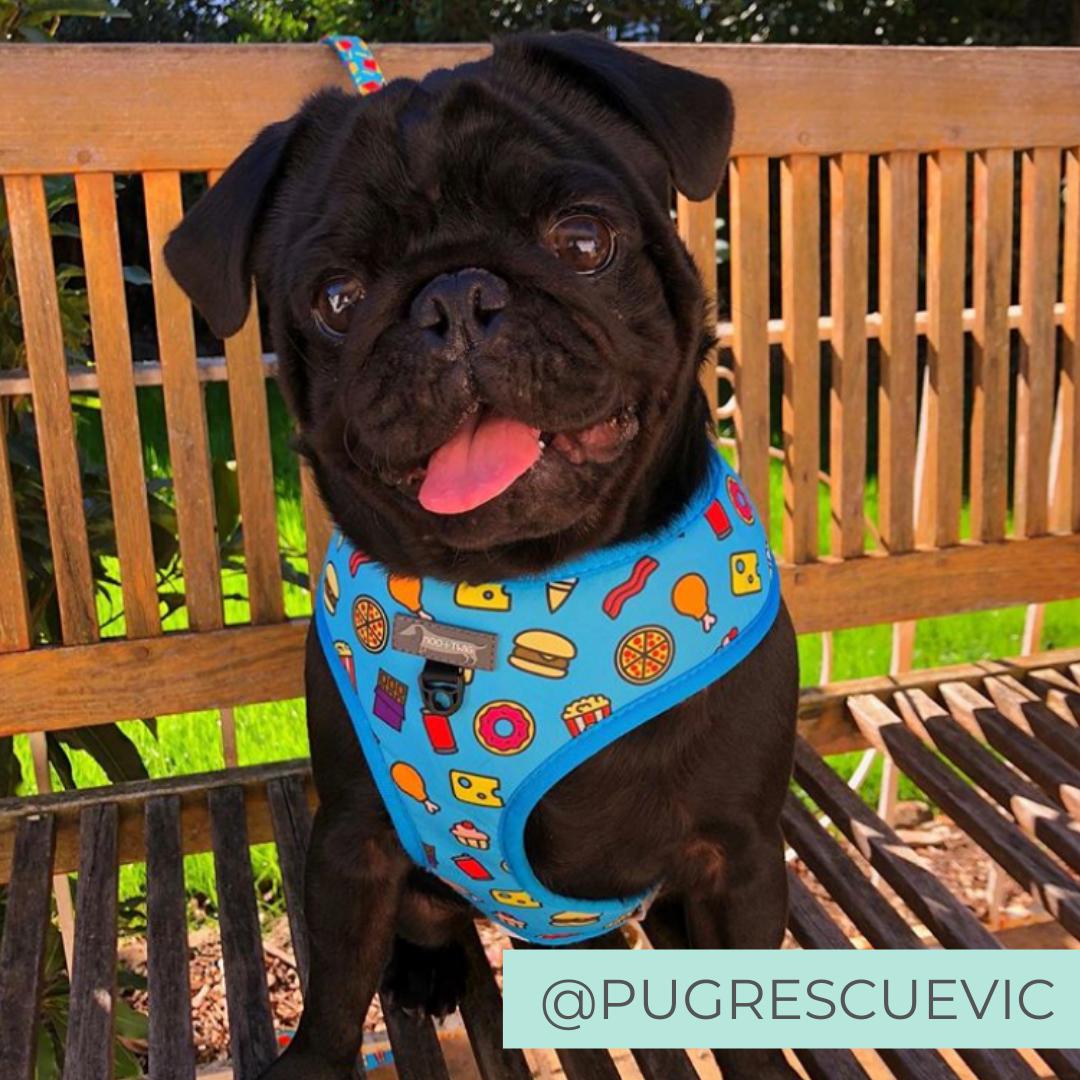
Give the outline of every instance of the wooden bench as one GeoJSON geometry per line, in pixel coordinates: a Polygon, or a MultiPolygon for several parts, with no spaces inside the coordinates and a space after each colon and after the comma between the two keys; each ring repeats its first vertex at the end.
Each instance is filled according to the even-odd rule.
{"type": "MultiPolygon", "coordinates": [[[[796,782],[850,844],[844,845],[793,795],[783,821],[790,844],[871,947],[983,948],[1000,943],[819,756],[871,746],[917,783],[993,861],[1042,902],[1063,933],[1080,937],[1080,847],[1070,823],[1080,817],[1080,649],[1040,656],[1041,604],[1080,595],[1080,353],[1080,58],[1070,51],[649,46],[653,55],[723,77],[735,92],[739,118],[729,178],[716,203],[678,203],[678,226],[719,303],[718,364],[704,379],[719,420],[731,421],[739,467],[763,515],[769,513],[769,456],[782,456],[781,565],[786,596],[801,633],[892,623],[894,675],[804,691],[796,782]],[[912,672],[915,619],[1028,603],[1025,656],[1004,663],[912,672]],[[821,544],[818,502],[823,443],[828,446],[829,527],[821,544]],[[926,928],[918,934],[879,889],[871,867],[926,928]],[[717,274],[715,218],[726,221],[731,258],[717,274]],[[878,518],[867,524],[867,467],[877,478],[878,518]],[[872,425],[878,459],[866,461],[872,425]]],[[[151,1074],[155,1080],[193,1076],[182,854],[212,849],[218,883],[233,1067],[245,1080],[275,1053],[248,844],[276,841],[301,982],[307,962],[299,886],[313,796],[304,762],[238,767],[233,708],[300,696],[305,619],[285,616],[265,380],[273,367],[253,319],[214,356],[197,357],[191,308],[162,265],[160,245],[182,214],[182,173],[218,174],[262,125],[289,114],[308,92],[346,79],[325,47],[0,47],[0,87],[18,107],[0,111],[0,168],[18,275],[27,370],[0,371],[0,401],[32,395],[63,641],[35,642],[6,439],[0,444],[0,735],[28,734],[40,766],[46,731],[199,710],[220,711],[225,772],[0,801],[0,879],[9,889],[0,958],[0,1077],[28,1078],[53,877],[79,870],[67,1073],[88,1080],[110,1076],[118,864],[147,860],[151,1074]],[[72,393],[97,395],[101,405],[127,636],[102,638],[96,609],[71,405],[72,393]],[[188,628],[161,631],[136,397],[148,385],[164,388],[188,628]],[[203,388],[208,381],[228,381],[251,621],[226,625],[203,388]],[[93,334],[93,366],[71,367],[63,352],[43,176],[74,174],[93,334]],[[134,176],[144,189],[158,356],[133,364],[118,237],[115,178],[134,176]]],[[[940,1077],[1080,1076],[1075,1052],[882,1051],[879,1060],[843,1051],[798,1051],[811,1077],[940,1077]]],[[[477,940],[470,940],[471,987],[461,1013],[483,1080],[530,1074],[523,1054],[501,1050],[498,990],[477,940]]],[[[433,1026],[390,1011],[386,1019],[400,1076],[447,1076],[433,1026]]],[[[790,930],[802,947],[850,947],[831,915],[793,874],[790,930]]],[[[413,75],[483,54],[482,46],[385,46],[378,53],[388,76],[413,75]]],[[[645,1080],[708,1075],[707,1064],[676,1051],[633,1053],[645,1080]]],[[[558,1054],[569,1080],[631,1075],[603,1051],[558,1054]]],[[[318,564],[329,529],[309,476],[301,472],[309,563],[318,564]]]]}

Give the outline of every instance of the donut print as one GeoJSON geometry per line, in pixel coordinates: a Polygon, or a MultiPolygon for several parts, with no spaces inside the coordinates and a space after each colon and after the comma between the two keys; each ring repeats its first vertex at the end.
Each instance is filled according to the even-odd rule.
{"type": "Polygon", "coordinates": [[[474,728],[476,739],[486,750],[501,756],[508,756],[522,752],[531,744],[535,736],[535,723],[532,715],[524,706],[512,701],[493,701],[482,706],[475,715],[474,728]]]}

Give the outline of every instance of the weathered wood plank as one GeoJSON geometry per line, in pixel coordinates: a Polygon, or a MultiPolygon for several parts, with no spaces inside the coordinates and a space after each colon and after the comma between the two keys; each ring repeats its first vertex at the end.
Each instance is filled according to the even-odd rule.
{"type": "Polygon", "coordinates": [[[12,852],[18,823],[23,818],[48,811],[56,818],[56,844],[54,872],[61,875],[78,869],[80,809],[106,799],[117,804],[119,815],[118,863],[123,864],[142,861],[147,857],[144,805],[149,797],[178,795],[181,805],[181,847],[184,855],[211,849],[211,834],[206,792],[214,787],[241,786],[244,792],[250,843],[264,843],[274,839],[266,785],[275,779],[294,776],[302,780],[309,807],[317,802],[307,759],[148,781],[131,782],[49,795],[0,800],[0,884],[11,879],[13,873],[12,852]]]}
{"type": "Polygon", "coordinates": [[[729,167],[732,347],[735,382],[735,433],[739,473],[767,530],[769,509],[770,382],[768,328],[769,299],[769,163],[765,157],[736,158],[729,167]]]}
{"type": "MultiPolygon", "coordinates": [[[[717,291],[717,265],[716,232],[717,206],[715,193],[703,201],[692,201],[679,194],[676,203],[676,225],[680,237],[690,253],[701,279],[710,310],[715,310],[717,291]]],[[[715,354],[711,353],[700,371],[701,382],[709,405],[711,420],[715,423],[717,414],[719,386],[715,366],[715,354]]]]}
{"type": "Polygon", "coordinates": [[[878,477],[879,481],[879,528],[885,550],[892,554],[910,550],[914,543],[914,485],[916,442],[916,320],[918,269],[918,156],[910,151],[894,151],[879,159],[879,303],[881,311],[880,353],[878,477]]]}
{"type": "MultiPolygon", "coordinates": [[[[308,623],[296,620],[274,625],[165,635],[161,638],[44,649],[0,656],[0,681],[6,689],[0,704],[0,734],[10,734],[298,697],[302,695],[303,644],[308,623]]],[[[873,554],[850,560],[822,559],[813,564],[781,567],[783,591],[798,630],[803,633],[1073,597],[1080,579],[1080,545],[1069,535],[987,544],[962,543],[948,549],[912,552],[896,556],[873,554]]]]}
{"type": "Polygon", "coordinates": [[[927,232],[926,287],[928,318],[928,393],[926,417],[929,459],[923,501],[928,516],[922,534],[938,547],[955,544],[959,537],[963,452],[963,428],[956,418],[962,414],[964,350],[963,329],[965,246],[956,240],[957,230],[966,213],[966,157],[961,150],[941,150],[927,158],[927,232]]]}
{"type": "Polygon", "coordinates": [[[134,381],[113,175],[108,173],[82,173],[75,177],[93,342],[108,467],[112,512],[115,526],[126,636],[138,638],[159,634],[161,627],[140,429],[134,381]]]}
{"type": "Polygon", "coordinates": [[[79,464],[74,435],[74,427],[66,381],[66,366],[48,216],[42,179],[34,176],[6,176],[3,184],[19,292],[24,341],[33,390],[35,425],[45,494],[50,543],[64,640],[81,643],[97,640],[98,627],[79,464]]]}
{"type": "Polygon", "coordinates": [[[7,442],[8,437],[5,407],[0,401],[0,565],[7,567],[6,572],[0,575],[0,654],[28,649],[30,645],[30,620],[25,575],[19,531],[14,502],[14,494],[7,442]]]}
{"type": "Polygon", "coordinates": [[[20,820],[14,843],[15,872],[7,893],[7,901],[0,952],[0,1075],[11,1080],[30,1080],[35,1074],[35,1031],[44,978],[45,942],[51,904],[51,866],[55,835],[55,821],[51,815],[42,813],[20,820]]]}
{"type": "Polygon", "coordinates": [[[983,695],[975,685],[942,682],[940,692],[951,713],[965,731],[986,742],[1024,772],[1052,798],[1075,815],[1080,815],[1080,772],[1064,761],[1029,730],[1006,719],[997,709],[992,701],[983,695]]]}
{"type": "Polygon", "coordinates": [[[1008,309],[1011,296],[1013,231],[1013,152],[1008,150],[992,149],[977,154],[974,159],[973,292],[975,312],[972,358],[973,400],[971,426],[971,535],[976,540],[996,541],[1004,538],[1007,503],[1010,339],[1008,309]]]}
{"type": "Polygon", "coordinates": [[[1057,295],[1057,267],[1060,191],[1060,149],[1052,147],[1038,147],[1022,154],[1020,271],[1021,328],[1020,333],[1020,369],[1017,383],[1014,500],[1014,528],[1017,535],[1040,535],[1048,529],[1048,490],[1056,352],[1056,333],[1052,314],[1057,295]]]}
{"type": "Polygon", "coordinates": [[[785,800],[782,815],[782,826],[785,837],[815,876],[875,948],[917,949],[923,946],[917,935],[898,913],[847,856],[803,805],[789,792],[785,800]]]}
{"type": "Polygon", "coordinates": [[[863,154],[844,153],[829,159],[831,294],[830,308],[834,326],[831,355],[830,406],[830,453],[831,553],[847,559],[862,554],[864,547],[864,498],[867,444],[867,348],[865,327],[868,301],[868,157],[863,154]]]}
{"type": "Polygon", "coordinates": [[[6,691],[0,698],[0,734],[22,733],[45,728],[57,729],[146,716],[165,715],[209,708],[295,698],[303,695],[302,664],[307,625],[306,619],[256,627],[240,627],[194,633],[174,633],[138,641],[107,641],[94,646],[55,647],[0,657],[0,683],[6,691]]]}
{"type": "Polygon", "coordinates": [[[114,1044],[113,1031],[116,991],[116,932],[118,873],[116,857],[118,814],[114,803],[99,803],[84,810],[81,815],[81,851],[75,925],[75,945],[71,985],[70,1008],[63,1074],[64,1080],[102,1080],[112,1075],[114,1044]]]}
{"type": "Polygon", "coordinates": [[[311,594],[315,600],[323,560],[330,540],[333,524],[319,492],[313,471],[306,461],[301,460],[300,467],[301,498],[304,519],[311,594]]]}
{"type": "Polygon", "coordinates": [[[1080,533],[1080,148],[1074,147],[1066,152],[1065,208],[1063,266],[1063,303],[1064,307],[1060,387],[1060,407],[1063,412],[1063,435],[1065,451],[1062,455],[1058,506],[1062,509],[1052,523],[1054,527],[1080,533]]]}
{"type": "Polygon", "coordinates": [[[260,931],[245,819],[243,790],[235,786],[213,789],[208,795],[218,896],[229,1025],[230,1049],[236,1080],[254,1080],[276,1058],[277,1050],[265,975],[260,931]]]}
{"type": "Polygon", "coordinates": [[[1080,890],[1067,874],[1013,824],[1002,817],[963,780],[942,763],[909,731],[891,709],[876,698],[852,699],[849,703],[854,717],[871,743],[887,752],[902,770],[945,810],[954,821],[1015,879],[1032,892],[1065,929],[1075,936],[1080,936],[1080,890]]]}
{"type": "MultiPolygon", "coordinates": [[[[284,617],[281,567],[278,538],[274,482],[271,454],[266,382],[257,308],[255,303],[240,331],[224,342],[228,373],[230,411],[237,468],[245,560],[252,623],[280,622],[284,617]]],[[[212,185],[220,178],[220,171],[214,169],[208,176],[212,185]]]]}
{"type": "Polygon", "coordinates": [[[820,456],[819,443],[820,420],[819,411],[821,360],[816,324],[820,313],[820,257],[819,160],[812,155],[798,154],[781,161],[781,283],[784,325],[783,344],[783,394],[782,417],[784,461],[783,557],[788,562],[797,564],[811,562],[818,554],[818,516],[817,493],[820,456]]]}
{"type": "Polygon", "coordinates": [[[208,436],[202,390],[197,374],[193,319],[190,303],[165,266],[162,250],[166,240],[183,215],[179,172],[173,171],[147,171],[143,176],[151,269],[176,511],[189,625],[196,630],[213,630],[223,626],[221,577],[208,436]]]}
{"type": "Polygon", "coordinates": [[[910,730],[943,753],[973,782],[1009,813],[1025,833],[1045,844],[1073,869],[1080,872],[1080,832],[1076,831],[1068,815],[1041,790],[1014,769],[1006,766],[970,735],[939,705],[923,691],[914,690],[897,694],[896,706],[910,730]]]}
{"type": "Polygon", "coordinates": [[[180,797],[176,795],[155,795],[145,802],[145,829],[147,840],[147,953],[149,1001],[149,1070],[155,1080],[189,1080],[196,1075],[192,1028],[180,797]]]}
{"type": "MultiPolygon", "coordinates": [[[[1075,60],[1068,49],[801,47],[661,44],[642,47],[648,55],[724,79],[732,89],[739,117],[733,148],[736,154],[836,153],[845,150],[875,153],[899,148],[926,151],[953,147],[976,150],[989,146],[1074,145],[1080,142],[1080,97],[1075,78],[1075,60]]],[[[80,79],[70,80],[70,54],[61,46],[46,45],[29,54],[14,47],[3,49],[4,87],[21,101],[0,126],[0,170],[33,172],[136,171],[145,168],[202,170],[225,167],[264,125],[289,114],[311,93],[327,84],[351,90],[345,72],[325,47],[310,45],[176,46],[89,45],[80,52],[80,79]],[[182,101],[189,128],[183,141],[176,138],[176,103],[182,101]],[[253,84],[264,88],[258,96],[244,93],[253,84]]],[[[482,57],[490,50],[484,45],[384,45],[375,50],[388,77],[419,77],[431,70],[482,57]]]]}
{"type": "Polygon", "coordinates": [[[384,1004],[384,1017],[394,1056],[394,1064],[399,1080],[451,1080],[432,1020],[426,1016],[408,1014],[398,1006],[384,1004]]]}
{"type": "Polygon", "coordinates": [[[305,862],[312,826],[312,816],[303,777],[297,773],[270,780],[267,786],[274,833],[282,875],[292,946],[302,990],[306,992],[310,968],[310,945],[304,913],[304,878],[305,862]]]}

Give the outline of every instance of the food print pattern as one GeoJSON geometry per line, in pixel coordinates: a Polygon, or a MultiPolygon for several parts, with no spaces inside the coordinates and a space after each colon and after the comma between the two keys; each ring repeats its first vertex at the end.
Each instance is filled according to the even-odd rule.
{"type": "Polygon", "coordinates": [[[479,910],[517,936],[545,944],[569,944],[605,932],[632,917],[649,895],[592,902],[554,895],[537,881],[523,849],[524,826],[531,809],[557,781],[605,745],[719,678],[755,647],[773,623],[779,605],[778,576],[760,521],[738,478],[717,455],[707,481],[678,520],[657,536],[599,551],[545,575],[490,583],[453,583],[391,575],[336,533],[329,546],[316,611],[319,636],[388,810],[409,855],[471,901],[479,910]],[[463,702],[452,714],[424,707],[420,682],[426,656],[416,654],[417,642],[457,650],[477,667],[463,669],[463,702]]]}

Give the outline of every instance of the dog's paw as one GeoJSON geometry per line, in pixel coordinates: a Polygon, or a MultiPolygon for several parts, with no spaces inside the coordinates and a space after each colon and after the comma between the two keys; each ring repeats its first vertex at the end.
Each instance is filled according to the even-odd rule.
{"type": "Polygon", "coordinates": [[[466,974],[466,957],[462,946],[456,942],[439,948],[427,948],[410,943],[399,937],[395,939],[394,949],[384,976],[381,994],[390,1003],[407,1011],[423,1012],[435,1019],[444,1017],[454,1011],[464,991],[466,974]]]}

